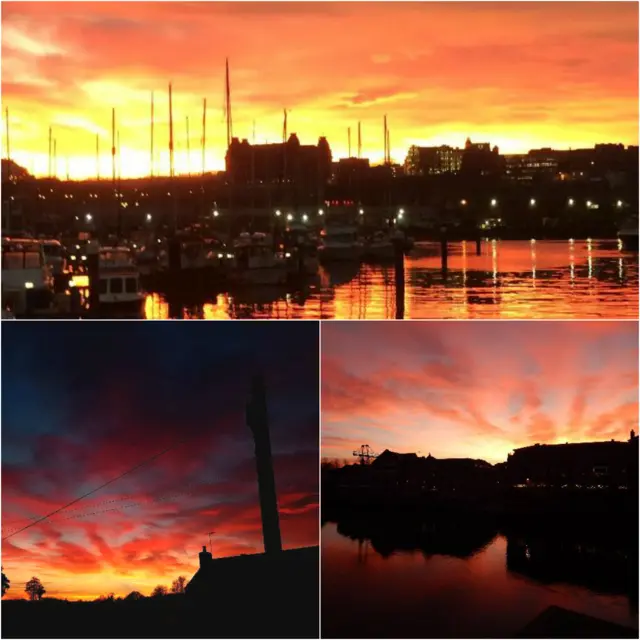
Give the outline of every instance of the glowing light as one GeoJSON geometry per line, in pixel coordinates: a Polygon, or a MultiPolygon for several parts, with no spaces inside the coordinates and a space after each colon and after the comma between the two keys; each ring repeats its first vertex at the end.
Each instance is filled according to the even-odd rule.
{"type": "Polygon", "coordinates": [[[146,216],[146,220],[147,222],[151,222],[152,218],[152,215],[149,213],[147,213],[146,216]]]}
{"type": "Polygon", "coordinates": [[[25,288],[28,289],[33,289],[34,287],[34,283],[32,282],[25,282],[25,288]]]}
{"type": "Polygon", "coordinates": [[[275,213],[276,216],[279,217],[281,216],[281,212],[280,210],[276,210],[275,213]]]}
{"type": "Polygon", "coordinates": [[[293,216],[290,212],[288,215],[287,213],[287,221],[289,221],[293,220],[293,216]]]}
{"type": "Polygon", "coordinates": [[[308,220],[308,215],[304,214],[302,216],[302,220],[303,222],[307,222],[308,220]]]}
{"type": "Polygon", "coordinates": [[[93,218],[91,214],[86,214],[85,217],[86,222],[91,222],[93,218]]]}
{"type": "Polygon", "coordinates": [[[291,256],[291,253],[287,252],[286,254],[285,252],[285,257],[288,258],[292,257],[291,256]]]}
{"type": "Polygon", "coordinates": [[[405,213],[404,209],[400,208],[402,209],[399,209],[399,215],[403,215],[405,213]]]}
{"type": "Polygon", "coordinates": [[[216,210],[213,211],[213,216],[216,217],[218,217],[219,216],[219,212],[216,210]]]}
{"type": "Polygon", "coordinates": [[[617,207],[620,208],[623,206],[623,201],[619,200],[618,200],[616,204],[617,207]]]}
{"type": "Polygon", "coordinates": [[[319,216],[323,216],[324,215],[324,211],[321,209],[319,209],[318,214],[319,216]]]}
{"type": "Polygon", "coordinates": [[[220,253],[218,255],[219,260],[220,258],[221,260],[224,256],[224,254],[220,253]]]}
{"type": "Polygon", "coordinates": [[[569,206],[573,206],[574,204],[574,200],[573,198],[569,198],[568,203],[569,206]]]}
{"type": "Polygon", "coordinates": [[[462,199],[460,202],[460,203],[462,206],[466,206],[467,202],[467,200],[466,199],[462,199]]]}
{"type": "Polygon", "coordinates": [[[530,206],[532,206],[532,207],[536,205],[536,200],[533,198],[531,198],[530,201],[530,206]]]}
{"type": "Polygon", "coordinates": [[[591,208],[592,204],[593,203],[589,200],[587,200],[586,204],[587,208],[591,208]]]}
{"type": "Polygon", "coordinates": [[[360,209],[359,212],[360,215],[364,215],[364,210],[362,209],[360,209]]]}
{"type": "Polygon", "coordinates": [[[497,199],[491,199],[490,203],[492,207],[498,206],[497,205],[497,199]]]}

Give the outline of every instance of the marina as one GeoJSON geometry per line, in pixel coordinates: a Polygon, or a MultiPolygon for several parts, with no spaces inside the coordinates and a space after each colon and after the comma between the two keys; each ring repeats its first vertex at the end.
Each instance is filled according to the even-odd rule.
{"type": "MultiPolygon", "coordinates": [[[[305,237],[307,241],[275,253],[265,233],[240,235],[231,246],[214,240],[183,242],[181,267],[176,275],[168,267],[167,242],[158,243],[159,250],[105,247],[99,248],[99,317],[176,318],[382,319],[403,318],[625,318],[638,317],[638,253],[625,251],[620,240],[518,241],[491,239],[448,242],[444,261],[440,242],[417,242],[409,251],[402,251],[399,266],[385,256],[327,260],[308,233],[303,236],[291,232],[289,243],[305,237]]],[[[90,288],[91,244],[73,245],[64,260],[68,267],[54,278],[43,253],[25,250],[38,244],[29,240],[3,264],[4,311],[20,317],[92,317],[90,288]],[[26,311],[26,299],[37,301],[38,309],[26,311]]],[[[3,253],[16,244],[4,239],[3,253]]]]}

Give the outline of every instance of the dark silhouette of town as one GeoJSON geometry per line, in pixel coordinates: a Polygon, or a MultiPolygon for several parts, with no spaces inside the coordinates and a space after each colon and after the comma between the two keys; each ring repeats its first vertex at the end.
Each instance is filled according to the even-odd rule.
{"type": "MultiPolygon", "coordinates": [[[[448,225],[463,237],[472,237],[480,228],[484,234],[510,238],[615,237],[618,227],[638,208],[638,147],[609,143],[583,149],[532,149],[528,153],[505,155],[488,142],[467,141],[463,146],[410,147],[402,164],[393,161],[385,147],[385,162],[374,166],[359,153],[335,160],[328,140],[322,136],[316,144],[303,144],[294,132],[281,142],[261,145],[231,137],[226,154],[224,171],[128,179],[115,175],[81,181],[61,179],[59,174],[36,178],[12,160],[2,160],[3,229],[28,229],[41,234],[57,234],[64,230],[129,234],[152,227],[158,231],[171,227],[178,209],[181,227],[197,224],[208,230],[236,234],[243,229],[270,230],[276,208],[307,216],[313,223],[321,210],[324,216],[358,217],[362,209],[367,223],[381,224],[402,207],[405,227],[416,237],[437,235],[442,224],[448,225]],[[213,219],[214,208],[220,215],[213,219]]],[[[50,167],[58,162],[50,157],[50,167]]]]}
{"type": "MultiPolygon", "coordinates": [[[[69,601],[46,597],[47,587],[35,575],[25,587],[29,600],[3,600],[2,636],[9,638],[216,638],[254,637],[275,638],[317,638],[319,626],[319,546],[282,550],[279,517],[270,441],[265,387],[262,377],[256,375],[252,382],[251,398],[247,406],[247,423],[254,435],[256,464],[265,553],[215,559],[204,545],[199,555],[199,568],[190,580],[182,575],[175,579],[170,589],[159,584],[147,598],[136,590],[123,597],[106,594],[91,602],[69,601]]],[[[2,572],[3,593],[20,589],[2,572]]]]}
{"type": "MultiPolygon", "coordinates": [[[[505,462],[493,465],[485,461],[468,458],[443,459],[411,453],[401,454],[386,450],[378,455],[365,445],[353,453],[360,461],[350,465],[347,460],[322,460],[322,521],[336,523],[338,533],[358,543],[357,562],[366,564],[372,553],[386,559],[397,553],[407,552],[467,559],[484,550],[499,534],[506,538],[506,571],[544,585],[568,584],[586,588],[598,593],[627,597],[630,609],[637,615],[638,589],[638,436],[632,431],[627,442],[616,441],[528,446],[514,451],[505,462]]],[[[512,630],[519,637],[637,637],[637,630],[623,628],[553,606],[524,628],[512,630]]],[[[327,637],[352,637],[354,632],[346,615],[343,619],[323,618],[323,631],[327,637]]],[[[361,637],[386,637],[383,623],[378,619],[376,628],[364,624],[361,637]]],[[[415,637],[429,637],[429,628],[421,621],[415,630],[405,628],[411,621],[405,621],[404,632],[415,633],[415,637]]]]}

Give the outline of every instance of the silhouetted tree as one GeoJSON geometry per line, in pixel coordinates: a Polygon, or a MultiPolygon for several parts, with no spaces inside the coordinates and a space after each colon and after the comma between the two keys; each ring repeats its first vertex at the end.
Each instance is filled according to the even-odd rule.
{"type": "Polygon", "coordinates": [[[112,591],[110,594],[104,595],[99,596],[96,600],[96,602],[114,602],[115,600],[115,595],[112,591]]]}
{"type": "Polygon", "coordinates": [[[143,594],[138,591],[133,591],[127,595],[124,599],[126,601],[134,601],[139,600],[144,598],[143,594]]]}
{"type": "Polygon", "coordinates": [[[26,583],[25,591],[29,596],[30,600],[34,601],[42,599],[42,597],[46,592],[46,590],[39,579],[36,577],[32,577],[32,579],[26,583]]]}
{"type": "Polygon", "coordinates": [[[154,589],[151,594],[151,597],[155,598],[162,597],[167,595],[168,591],[166,587],[162,585],[157,585],[154,589]]]}
{"type": "Polygon", "coordinates": [[[10,582],[6,575],[4,573],[2,567],[2,596],[3,598],[7,591],[10,587],[10,582]]]}
{"type": "Polygon", "coordinates": [[[176,594],[184,594],[187,581],[184,576],[180,576],[175,580],[173,582],[171,588],[171,593],[176,594]]]}

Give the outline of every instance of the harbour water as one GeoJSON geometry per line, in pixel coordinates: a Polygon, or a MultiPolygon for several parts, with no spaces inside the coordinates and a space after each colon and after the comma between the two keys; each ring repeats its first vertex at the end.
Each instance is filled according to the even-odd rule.
{"type": "Polygon", "coordinates": [[[160,291],[148,292],[143,312],[145,318],[203,318],[346,319],[503,318],[507,319],[562,318],[638,318],[638,254],[622,251],[617,240],[510,241],[484,239],[478,256],[475,242],[450,242],[446,271],[442,266],[440,244],[432,242],[418,243],[404,261],[404,294],[398,289],[393,265],[370,265],[355,263],[336,263],[302,286],[252,288],[233,292],[213,291],[181,293],[172,297],[160,291]]]}
{"type": "Polygon", "coordinates": [[[628,546],[618,540],[599,542],[544,536],[529,531],[505,532],[480,525],[476,522],[422,522],[415,528],[399,528],[389,522],[381,530],[352,518],[348,523],[326,522],[322,528],[322,636],[328,638],[461,638],[486,638],[517,637],[518,632],[548,607],[554,605],[637,630],[637,542],[628,546]]]}

